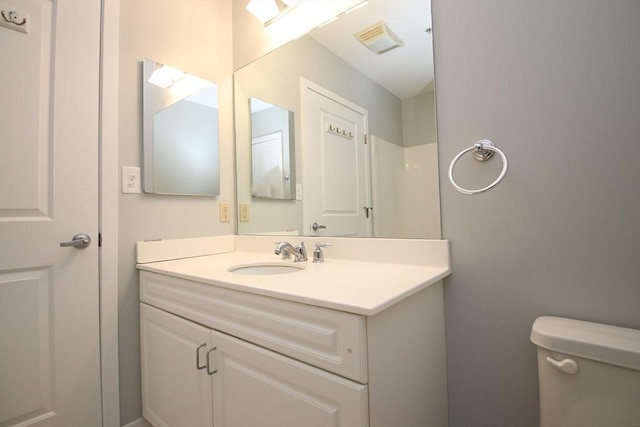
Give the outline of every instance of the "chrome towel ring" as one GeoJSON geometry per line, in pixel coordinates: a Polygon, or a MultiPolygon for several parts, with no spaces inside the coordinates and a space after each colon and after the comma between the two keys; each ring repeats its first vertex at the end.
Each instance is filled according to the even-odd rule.
{"type": "Polygon", "coordinates": [[[505,154],[494,145],[492,141],[486,139],[478,141],[471,147],[464,150],[454,157],[450,165],[448,173],[449,180],[456,190],[462,193],[471,195],[485,192],[492,188],[502,181],[506,174],[508,166],[505,154]],[[465,189],[461,187],[454,181],[453,174],[454,167],[459,158],[473,149],[473,155],[475,159],[482,162],[486,161],[496,153],[501,157],[503,163],[503,167],[501,172],[496,180],[486,187],[474,190],[465,189]]]}

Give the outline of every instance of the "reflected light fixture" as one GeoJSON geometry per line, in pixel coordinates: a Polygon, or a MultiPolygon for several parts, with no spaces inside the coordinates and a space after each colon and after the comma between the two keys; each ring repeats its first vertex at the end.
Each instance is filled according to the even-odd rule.
{"type": "Polygon", "coordinates": [[[363,6],[367,3],[367,0],[251,0],[246,8],[250,12],[263,23],[268,30],[280,32],[287,34],[292,38],[298,38],[307,33],[311,30],[332,20],[341,14],[363,6]]]}
{"type": "Polygon", "coordinates": [[[212,82],[186,73],[183,71],[174,67],[156,63],[155,68],[148,80],[148,82],[163,89],[170,89],[173,97],[180,99],[189,97],[205,89],[215,86],[212,82]]]}
{"type": "Polygon", "coordinates": [[[185,76],[185,74],[182,70],[169,66],[160,64],[156,64],[155,69],[149,78],[148,82],[153,84],[162,88],[167,88],[171,86],[178,81],[182,80],[185,76]]]}
{"type": "Polygon", "coordinates": [[[246,7],[246,9],[264,24],[265,24],[276,17],[280,14],[280,9],[277,4],[275,0],[251,0],[246,7]]]}

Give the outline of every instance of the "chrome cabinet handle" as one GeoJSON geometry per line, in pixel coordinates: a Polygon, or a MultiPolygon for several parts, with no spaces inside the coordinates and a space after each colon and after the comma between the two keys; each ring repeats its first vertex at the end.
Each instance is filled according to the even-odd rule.
{"type": "Polygon", "coordinates": [[[200,350],[201,348],[206,346],[206,343],[204,343],[197,347],[196,352],[196,366],[198,370],[202,370],[202,369],[206,368],[206,365],[200,365],[200,350]]]}
{"type": "Polygon", "coordinates": [[[317,224],[319,223],[314,223],[312,226],[312,230],[314,231],[318,231],[320,229],[326,229],[327,227],[323,225],[317,224]]]}
{"type": "Polygon", "coordinates": [[[217,373],[217,370],[211,370],[210,361],[210,353],[218,348],[216,347],[212,347],[207,353],[206,364],[207,374],[210,375],[217,373]]]}
{"type": "Polygon", "coordinates": [[[59,247],[74,247],[78,249],[83,249],[88,247],[91,243],[91,239],[89,235],[82,233],[73,236],[71,241],[67,242],[61,242],[59,247]]]}

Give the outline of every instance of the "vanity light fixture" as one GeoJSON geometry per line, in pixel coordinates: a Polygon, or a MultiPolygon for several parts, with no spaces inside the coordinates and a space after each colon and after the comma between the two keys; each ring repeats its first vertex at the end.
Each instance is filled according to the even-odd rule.
{"type": "Polygon", "coordinates": [[[332,20],[341,14],[363,6],[367,4],[367,0],[251,0],[246,8],[250,12],[264,24],[268,31],[279,32],[286,34],[293,39],[299,38],[311,30],[332,20]]]}

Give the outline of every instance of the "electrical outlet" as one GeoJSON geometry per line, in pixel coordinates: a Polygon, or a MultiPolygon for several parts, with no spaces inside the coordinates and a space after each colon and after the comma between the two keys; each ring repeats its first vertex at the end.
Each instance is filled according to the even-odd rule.
{"type": "Polygon", "coordinates": [[[240,203],[239,210],[239,218],[240,222],[249,222],[249,204],[247,203],[240,203]]]}
{"type": "Polygon", "coordinates": [[[122,166],[122,193],[141,193],[140,167],[134,167],[122,166]]]}
{"type": "Polygon", "coordinates": [[[220,202],[219,207],[219,221],[222,222],[230,222],[231,220],[231,212],[230,203],[226,202],[220,202]]]}

